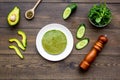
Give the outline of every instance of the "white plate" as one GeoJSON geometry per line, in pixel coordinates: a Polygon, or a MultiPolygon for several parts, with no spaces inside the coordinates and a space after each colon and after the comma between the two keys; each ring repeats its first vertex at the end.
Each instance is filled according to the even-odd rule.
{"type": "Polygon", "coordinates": [[[65,59],[71,52],[73,48],[73,37],[70,31],[64,26],[60,24],[54,23],[53,24],[49,24],[42,28],[38,33],[38,34],[36,38],[36,47],[40,55],[46,59],[52,61],[59,61],[65,59]],[[42,38],[44,34],[48,31],[50,30],[58,30],[62,31],[65,35],[67,39],[67,44],[65,50],[61,53],[57,55],[53,55],[46,52],[42,46],[42,38]]]}

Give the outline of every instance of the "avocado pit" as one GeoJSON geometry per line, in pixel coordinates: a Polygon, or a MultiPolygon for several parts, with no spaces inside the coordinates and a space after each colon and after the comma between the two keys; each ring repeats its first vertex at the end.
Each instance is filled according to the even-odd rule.
{"type": "Polygon", "coordinates": [[[15,14],[11,15],[10,20],[10,21],[15,22],[16,20],[16,15],[15,14]]]}

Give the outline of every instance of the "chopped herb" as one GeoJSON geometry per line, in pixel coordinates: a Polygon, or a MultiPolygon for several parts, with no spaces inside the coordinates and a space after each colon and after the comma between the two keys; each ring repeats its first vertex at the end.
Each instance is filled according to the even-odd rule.
{"type": "Polygon", "coordinates": [[[105,25],[109,23],[110,23],[112,15],[110,10],[107,6],[106,4],[102,4],[102,3],[98,5],[95,4],[90,10],[88,16],[92,23],[94,23],[96,25],[100,26],[105,25]]]}

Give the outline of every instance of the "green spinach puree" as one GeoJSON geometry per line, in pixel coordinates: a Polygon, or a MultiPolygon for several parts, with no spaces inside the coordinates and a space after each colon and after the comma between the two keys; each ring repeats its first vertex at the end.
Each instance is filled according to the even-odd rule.
{"type": "Polygon", "coordinates": [[[43,36],[42,41],[42,45],[45,51],[50,54],[55,55],[62,53],[65,49],[67,44],[67,40],[65,34],[62,32],[58,30],[49,30],[51,31],[47,31],[43,36]]]}

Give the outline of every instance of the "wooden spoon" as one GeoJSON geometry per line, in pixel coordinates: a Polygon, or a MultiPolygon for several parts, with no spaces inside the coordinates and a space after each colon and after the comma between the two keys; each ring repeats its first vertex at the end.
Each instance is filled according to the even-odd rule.
{"type": "Polygon", "coordinates": [[[42,0],[38,0],[34,7],[33,8],[26,11],[25,14],[25,18],[31,20],[29,19],[33,19],[35,11],[35,10],[38,5],[42,0]]]}

